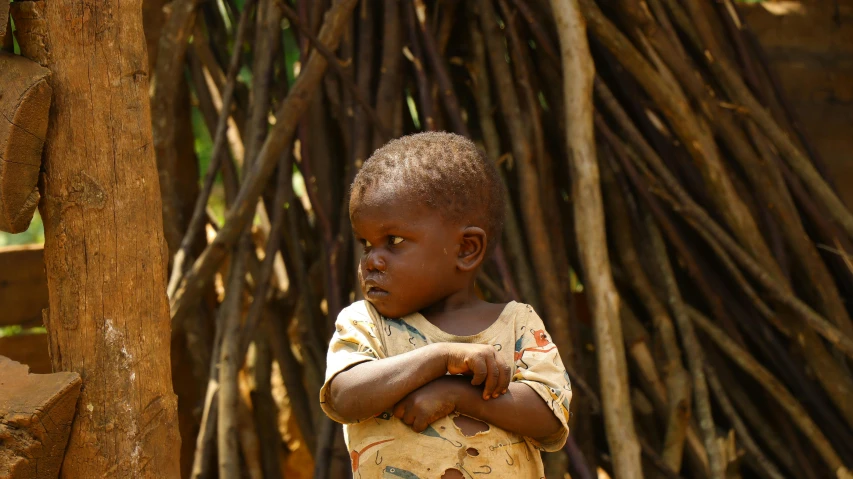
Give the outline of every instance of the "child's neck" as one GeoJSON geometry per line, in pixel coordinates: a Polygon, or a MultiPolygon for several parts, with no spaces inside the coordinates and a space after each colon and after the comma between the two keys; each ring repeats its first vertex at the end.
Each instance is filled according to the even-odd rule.
{"type": "Polygon", "coordinates": [[[447,333],[459,336],[468,336],[477,334],[485,330],[497,320],[506,305],[489,303],[479,298],[472,285],[471,287],[453,294],[444,299],[429,306],[419,312],[435,326],[447,333]]]}

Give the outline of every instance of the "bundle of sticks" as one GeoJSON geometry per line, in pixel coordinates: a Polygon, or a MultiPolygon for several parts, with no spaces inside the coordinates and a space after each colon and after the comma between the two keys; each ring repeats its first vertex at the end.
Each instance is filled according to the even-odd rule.
{"type": "Polygon", "coordinates": [[[347,210],[348,184],[373,150],[392,138],[422,130],[449,130],[474,139],[499,167],[506,186],[507,218],[503,241],[477,281],[484,297],[495,302],[517,300],[532,304],[545,318],[574,384],[572,435],[564,453],[546,455],[547,477],[593,478],[600,468],[616,477],[683,477],[844,478],[853,464],[853,324],[844,298],[853,297],[853,219],[785,101],[757,43],[732,0],[550,0],[295,0],[225,0],[218,2],[175,0],[159,38],[152,102],[166,235],[173,261],[169,289],[175,340],[186,344],[197,404],[197,439],[191,461],[193,477],[237,477],[245,469],[254,477],[281,477],[281,438],[272,418],[271,365],[277,363],[299,433],[315,464],[315,477],[338,477],[349,469],[338,426],[321,414],[317,399],[325,368],[324,354],[336,314],[360,294],[354,269],[360,252],[352,240],[347,210]],[[192,102],[201,114],[213,144],[200,189],[195,185],[199,167],[195,155],[182,155],[180,129],[192,102]],[[223,221],[210,212],[210,197],[222,185],[226,209],[223,221]],[[240,374],[254,378],[250,398],[241,396],[240,374]]]}

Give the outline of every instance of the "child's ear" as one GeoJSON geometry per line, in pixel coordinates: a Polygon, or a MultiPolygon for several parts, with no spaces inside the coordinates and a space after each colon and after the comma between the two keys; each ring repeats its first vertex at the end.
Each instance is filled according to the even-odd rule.
{"type": "Polygon", "coordinates": [[[488,240],[485,231],[480,227],[470,226],[463,229],[461,242],[457,262],[457,267],[462,271],[466,272],[475,270],[480,266],[484,259],[488,240]]]}

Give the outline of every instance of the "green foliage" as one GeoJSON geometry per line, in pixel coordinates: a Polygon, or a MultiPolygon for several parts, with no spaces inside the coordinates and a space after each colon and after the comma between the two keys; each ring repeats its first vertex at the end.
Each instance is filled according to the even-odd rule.
{"type": "Polygon", "coordinates": [[[16,234],[0,232],[0,247],[5,246],[31,244],[44,244],[44,230],[42,220],[37,210],[29,227],[26,231],[16,234]]]}
{"type": "Polygon", "coordinates": [[[10,336],[30,334],[41,334],[46,333],[46,329],[42,326],[30,328],[26,328],[26,329],[19,325],[14,325],[10,326],[6,326],[0,327],[0,338],[10,336]]]}

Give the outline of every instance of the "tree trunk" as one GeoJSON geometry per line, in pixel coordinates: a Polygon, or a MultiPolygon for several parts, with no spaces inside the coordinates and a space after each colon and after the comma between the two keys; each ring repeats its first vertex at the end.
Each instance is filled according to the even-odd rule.
{"type": "Polygon", "coordinates": [[[45,146],[41,212],[45,225],[45,256],[50,306],[44,317],[50,340],[50,350],[54,370],[75,371],[83,377],[83,386],[62,469],[62,477],[179,477],[180,440],[177,427],[176,398],[172,391],[169,355],[170,325],[165,290],[167,251],[163,235],[159,187],[153,148],[148,93],[148,65],[142,28],[141,1],[86,4],[60,0],[15,2],[12,9],[23,54],[50,69],[54,99],[45,146]]]}

